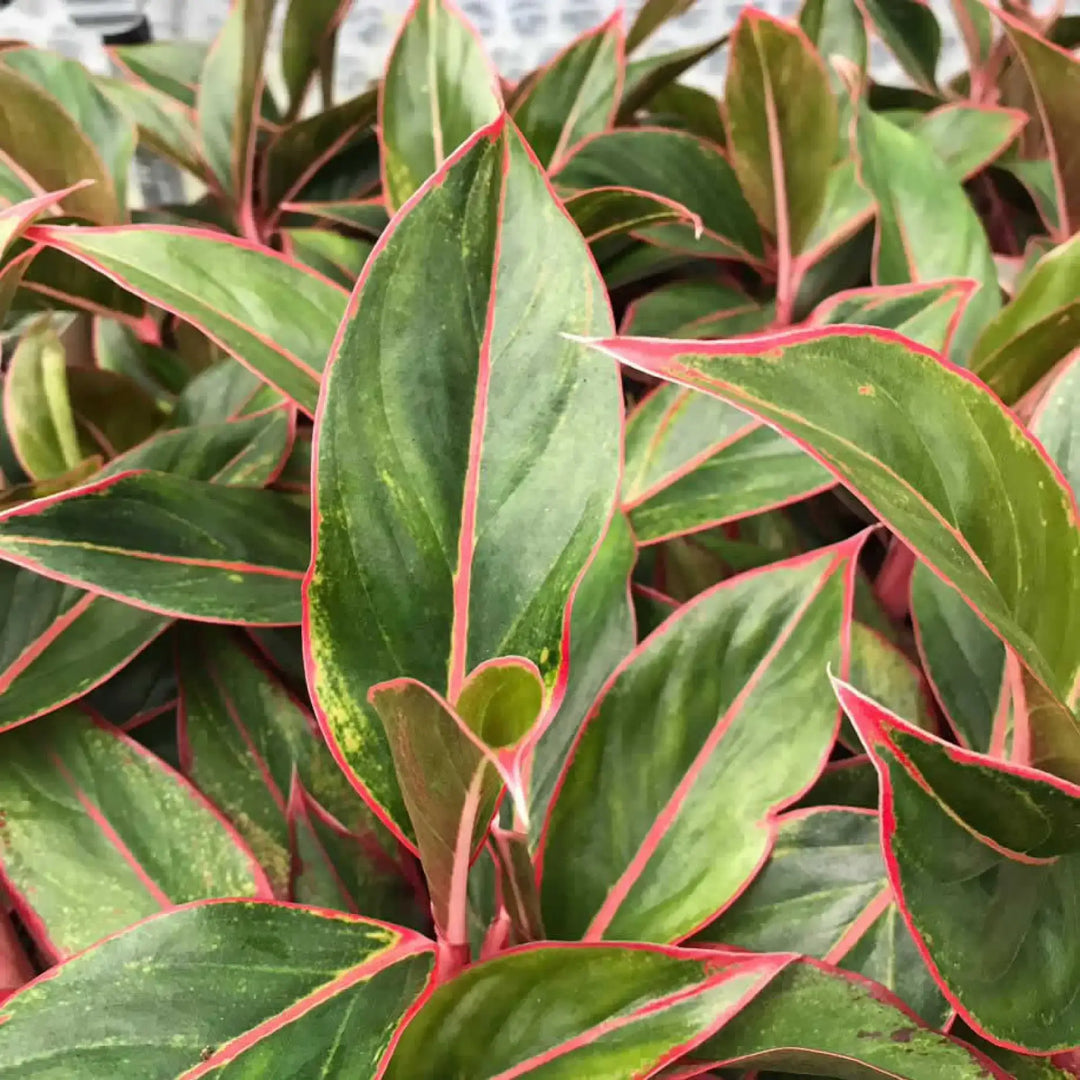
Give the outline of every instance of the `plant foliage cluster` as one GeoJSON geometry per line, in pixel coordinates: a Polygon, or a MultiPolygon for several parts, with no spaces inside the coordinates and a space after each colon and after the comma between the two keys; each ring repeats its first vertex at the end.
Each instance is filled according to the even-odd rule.
{"type": "Polygon", "coordinates": [[[447,0],[416,0],[376,87],[342,102],[330,95],[341,0],[293,0],[285,8],[278,78],[265,76],[274,0],[237,0],[216,41],[116,47],[113,78],[19,43],[0,44],[0,317],[4,346],[0,514],[0,1077],[21,1080],[561,1078],[833,1076],[960,1080],[1080,1076],[1080,531],[1080,21],[956,0],[971,67],[949,83],[937,79],[940,30],[923,0],[807,0],[795,21],[748,10],[697,48],[643,57],[639,46],[688,2],[650,0],[628,28],[618,13],[515,85],[497,77],[467,21],[447,0]],[[164,156],[190,178],[189,203],[137,207],[129,181],[136,151],[164,156]],[[723,101],[679,80],[696,61],[725,48],[729,64],[723,101]],[[910,84],[881,86],[866,71],[872,40],[893,51],[910,84]]]}

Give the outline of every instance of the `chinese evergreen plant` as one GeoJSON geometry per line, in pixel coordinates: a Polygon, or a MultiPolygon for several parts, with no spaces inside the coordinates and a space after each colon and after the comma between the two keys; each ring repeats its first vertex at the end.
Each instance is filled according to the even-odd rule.
{"type": "Polygon", "coordinates": [[[641,46],[689,2],[649,0],[632,22],[618,13],[516,84],[497,76],[466,18],[446,0],[413,3],[377,85],[343,102],[331,94],[341,0],[283,4],[279,54],[267,79],[273,0],[237,0],[216,41],[117,47],[114,78],[20,43],[0,44],[0,323],[4,340],[0,570],[0,1078],[16,1080],[298,1080],[829,1076],[960,1080],[1080,1076],[1080,449],[1080,18],[952,0],[971,64],[949,82],[937,75],[941,31],[924,0],[807,0],[791,22],[747,8],[729,29],[703,4],[701,47],[652,54],[641,46]],[[137,206],[130,178],[136,146],[184,170],[190,202],[137,206]],[[723,101],[680,80],[697,61],[727,51],[723,101]],[[882,41],[905,70],[903,87],[874,81],[866,57],[882,41]]]}

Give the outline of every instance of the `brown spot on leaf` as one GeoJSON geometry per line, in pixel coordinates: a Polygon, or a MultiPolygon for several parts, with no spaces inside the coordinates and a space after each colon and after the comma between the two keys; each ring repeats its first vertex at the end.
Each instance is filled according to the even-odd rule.
{"type": "Polygon", "coordinates": [[[857,1032],[857,1038],[862,1039],[880,1039],[884,1034],[880,1031],[869,1031],[861,1030],[857,1032]]]}
{"type": "Polygon", "coordinates": [[[915,1035],[918,1030],[914,1028],[899,1028],[890,1033],[889,1037],[891,1042],[904,1044],[909,1043],[915,1035]]]}

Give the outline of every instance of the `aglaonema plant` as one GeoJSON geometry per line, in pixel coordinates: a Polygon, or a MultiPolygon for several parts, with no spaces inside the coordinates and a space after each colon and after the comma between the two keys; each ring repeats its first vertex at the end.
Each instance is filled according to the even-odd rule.
{"type": "Polygon", "coordinates": [[[274,4],[237,0],[216,41],[119,48],[111,78],[14,42],[0,49],[0,340],[4,341],[0,531],[0,1078],[86,1080],[721,1077],[1050,1078],[1080,1075],[1080,936],[1075,922],[1080,794],[1080,526],[1077,521],[1080,324],[1076,20],[955,0],[970,70],[946,82],[938,74],[939,26],[922,1],[808,0],[790,23],[749,9],[690,49],[652,55],[642,45],[690,3],[649,0],[630,24],[618,12],[516,83],[499,78],[466,18],[446,0],[413,3],[376,85],[340,103],[332,95],[340,1],[285,5],[280,56],[267,60],[274,4]],[[136,144],[189,174],[188,202],[137,205],[127,178],[136,144]],[[694,62],[727,49],[723,101],[680,80],[694,62]],[[905,85],[882,85],[866,66],[875,37],[898,59],[905,85]]]}

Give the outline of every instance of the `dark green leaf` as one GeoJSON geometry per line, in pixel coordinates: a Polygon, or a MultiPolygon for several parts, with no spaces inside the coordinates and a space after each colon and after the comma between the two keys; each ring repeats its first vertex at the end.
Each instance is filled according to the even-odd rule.
{"type": "Polygon", "coordinates": [[[398,209],[429,176],[441,168],[448,155],[475,131],[494,120],[503,108],[497,75],[491,67],[476,32],[453,6],[442,0],[422,0],[410,9],[387,63],[380,102],[380,141],[382,146],[385,199],[391,211],[398,209]]]}
{"type": "Polygon", "coordinates": [[[308,414],[314,413],[322,368],[347,301],[343,288],[269,250],[221,235],[166,226],[143,226],[121,230],[37,227],[33,236],[81,260],[136,294],[188,320],[270,384],[297,402],[308,414]]]}
{"type": "Polygon", "coordinates": [[[267,881],[249,851],[219,815],[186,781],[116,729],[70,708],[3,734],[0,799],[4,815],[3,869],[5,881],[27,918],[40,948],[53,961],[69,956],[103,937],[172,905],[217,896],[267,896],[267,881]]]}
{"type": "Polygon", "coordinates": [[[386,1080],[443,1080],[447,1077],[492,1078],[503,1075],[561,1080],[600,1077],[649,1076],[678,1053],[706,1038],[766,985],[785,959],[766,957],[725,962],[708,953],[615,946],[570,949],[551,945],[527,948],[473,968],[436,990],[406,1029],[385,1073],[386,1080]]]}
{"type": "Polygon", "coordinates": [[[612,325],[604,291],[581,236],[564,214],[516,132],[501,119],[460,148],[369,260],[328,375],[316,441],[316,553],[307,588],[311,687],[344,760],[404,833],[408,827],[381,726],[365,703],[370,686],[402,675],[419,679],[454,703],[468,673],[485,660],[512,654],[533,661],[550,689],[565,661],[561,648],[565,602],[608,518],[617,483],[621,405],[616,370],[591,367],[588,354],[561,333],[612,325]],[[443,222],[460,221],[471,239],[467,246],[443,222]],[[592,464],[587,472],[574,467],[584,453],[592,464]],[[535,529],[537,508],[544,507],[544,529],[535,529]],[[527,402],[519,397],[522,377],[530,384],[527,402]]]}
{"type": "Polygon", "coordinates": [[[101,944],[5,1002],[5,1023],[0,1034],[0,1077],[39,1080],[59,1075],[87,1080],[172,1080],[187,1073],[256,1074],[298,1077],[321,1074],[329,1080],[374,1080],[389,1041],[413,999],[422,991],[432,966],[431,944],[415,933],[344,915],[328,915],[286,905],[235,901],[197,905],[150,919],[101,944]]]}
{"type": "Polygon", "coordinates": [[[1058,699],[1059,706],[1040,709],[1032,734],[1032,760],[1043,768],[1080,777],[1080,732],[1070,711],[1062,703],[1073,691],[1080,668],[1073,623],[1080,615],[1071,584],[1080,580],[1075,502],[1040,449],[989,392],[938,357],[886,331],[827,328],[737,342],[679,343],[619,338],[595,345],[630,366],[713,394],[775,425],[813,453],[922,558],[964,594],[964,599],[1015,648],[1027,667],[1058,699]],[[1002,513],[1007,513],[1013,527],[1001,529],[1002,513]]]}
{"type": "Polygon", "coordinates": [[[625,65],[625,44],[621,10],[610,19],[582,35],[527,81],[524,92],[512,102],[512,115],[522,134],[545,168],[558,168],[571,150],[585,138],[612,128],[618,105],[625,65]]]}
{"type": "Polygon", "coordinates": [[[683,606],[621,664],[590,712],[562,779],[541,847],[543,915],[550,937],[678,941],[712,919],[749,882],[772,845],[773,815],[807,788],[825,763],[836,732],[837,715],[827,697],[827,665],[840,666],[842,629],[850,614],[850,571],[861,537],[843,545],[730,580],[683,606]]]}
{"type": "Polygon", "coordinates": [[[576,190],[613,186],[629,186],[674,200],[699,216],[704,224],[704,234],[698,241],[681,226],[661,226],[648,230],[648,236],[665,246],[698,255],[760,260],[763,255],[761,234],[752,210],[741,192],[735,173],[720,150],[695,136],[671,130],[645,128],[617,130],[594,137],[578,147],[554,179],[561,188],[576,190]]]}
{"type": "Polygon", "coordinates": [[[9,511],[0,518],[0,558],[157,612],[211,621],[286,624],[300,621],[300,582],[309,558],[309,525],[307,512],[278,493],[217,485],[159,473],[128,473],[9,511]]]}

